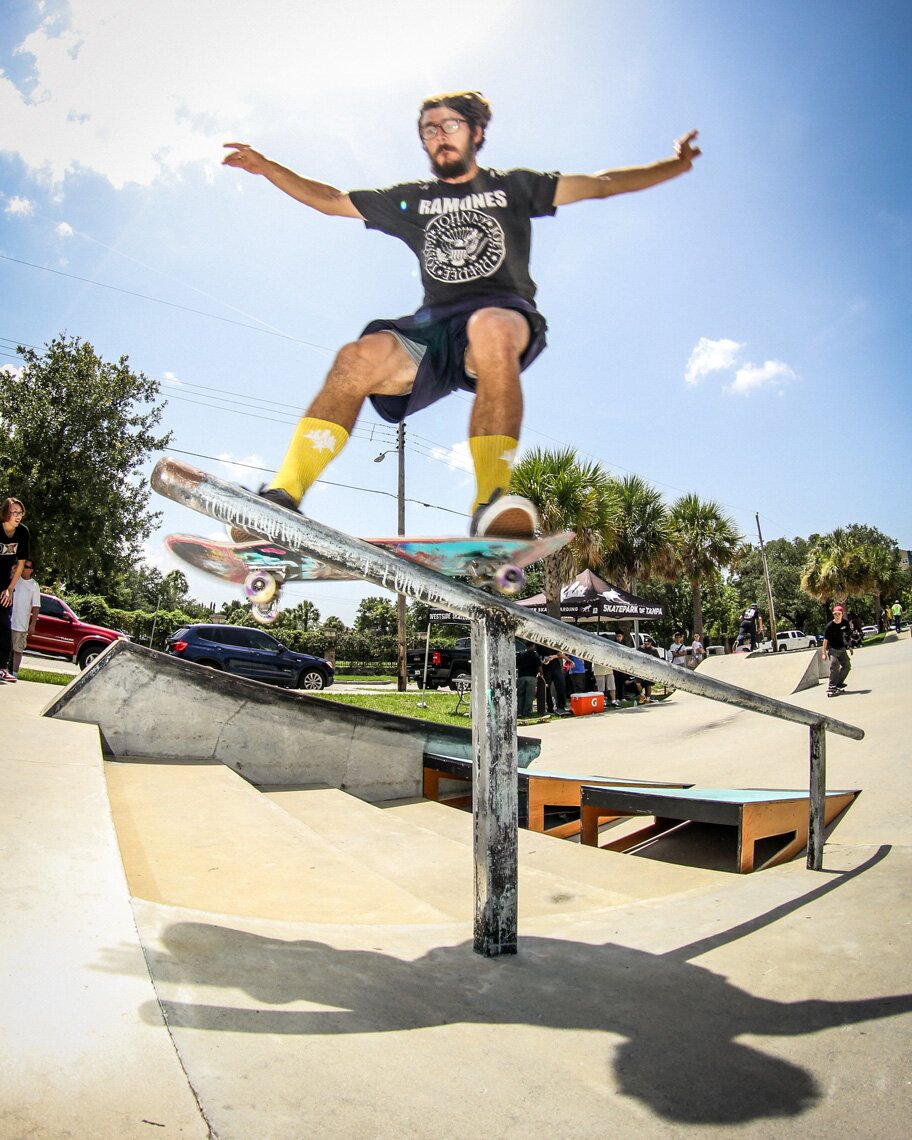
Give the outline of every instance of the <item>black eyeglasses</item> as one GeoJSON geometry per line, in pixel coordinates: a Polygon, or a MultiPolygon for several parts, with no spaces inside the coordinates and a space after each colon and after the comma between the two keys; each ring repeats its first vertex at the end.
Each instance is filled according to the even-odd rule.
{"type": "Polygon", "coordinates": [[[32,564],[25,563],[24,568],[26,570],[33,570],[34,568],[32,564]]]}
{"type": "Polygon", "coordinates": [[[436,124],[425,124],[419,128],[419,134],[422,140],[429,141],[435,137],[439,130],[443,130],[444,134],[450,135],[454,134],[459,130],[461,125],[467,123],[467,120],[456,118],[447,118],[436,124]]]}

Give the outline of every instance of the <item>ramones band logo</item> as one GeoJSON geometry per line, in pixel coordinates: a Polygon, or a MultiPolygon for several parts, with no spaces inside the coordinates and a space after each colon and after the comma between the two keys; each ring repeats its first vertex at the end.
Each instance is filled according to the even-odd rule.
{"type": "Polygon", "coordinates": [[[502,228],[492,217],[479,211],[463,209],[433,218],[425,232],[424,262],[427,273],[437,281],[448,283],[465,282],[491,276],[502,264],[505,254],[505,240],[502,228]]]}

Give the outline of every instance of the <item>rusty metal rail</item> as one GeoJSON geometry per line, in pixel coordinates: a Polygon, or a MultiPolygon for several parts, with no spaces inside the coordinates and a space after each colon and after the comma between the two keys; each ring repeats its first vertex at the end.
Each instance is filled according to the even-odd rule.
{"type": "Polygon", "coordinates": [[[674,666],[543,615],[532,613],[504,598],[488,594],[308,518],[283,509],[251,492],[172,458],[162,458],[153,470],[152,487],[162,495],[222,522],[236,524],[391,591],[405,594],[433,607],[446,609],[471,620],[473,647],[473,747],[475,767],[475,845],[476,887],[475,950],[489,956],[516,951],[516,768],[515,658],[512,639],[517,635],[653,682],[662,682],[686,692],[806,726],[810,729],[811,817],[808,867],[822,869],[826,731],[860,740],[864,731],[846,722],[674,666]]]}

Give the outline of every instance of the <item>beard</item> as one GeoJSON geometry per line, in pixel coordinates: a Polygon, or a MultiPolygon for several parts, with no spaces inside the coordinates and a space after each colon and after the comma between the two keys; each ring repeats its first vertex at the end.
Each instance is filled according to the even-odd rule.
{"type": "Polygon", "coordinates": [[[458,177],[468,173],[474,158],[474,151],[463,155],[454,149],[441,153],[438,157],[430,159],[432,171],[437,178],[444,179],[458,177]]]}

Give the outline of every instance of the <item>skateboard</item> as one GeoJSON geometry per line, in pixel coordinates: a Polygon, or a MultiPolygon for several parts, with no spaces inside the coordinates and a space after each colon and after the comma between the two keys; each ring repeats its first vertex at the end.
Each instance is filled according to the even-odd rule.
{"type": "MultiPolygon", "coordinates": [[[[243,588],[255,619],[263,624],[270,624],[278,616],[281,590],[289,581],[337,581],[358,580],[357,575],[331,566],[312,557],[265,539],[239,543],[218,541],[190,535],[170,535],[165,539],[168,549],[184,562],[243,588]]],[[[450,577],[469,577],[474,585],[509,595],[519,593],[525,582],[524,568],[558,551],[575,536],[570,531],[530,540],[499,538],[426,538],[394,537],[365,539],[371,544],[450,577]]]]}

